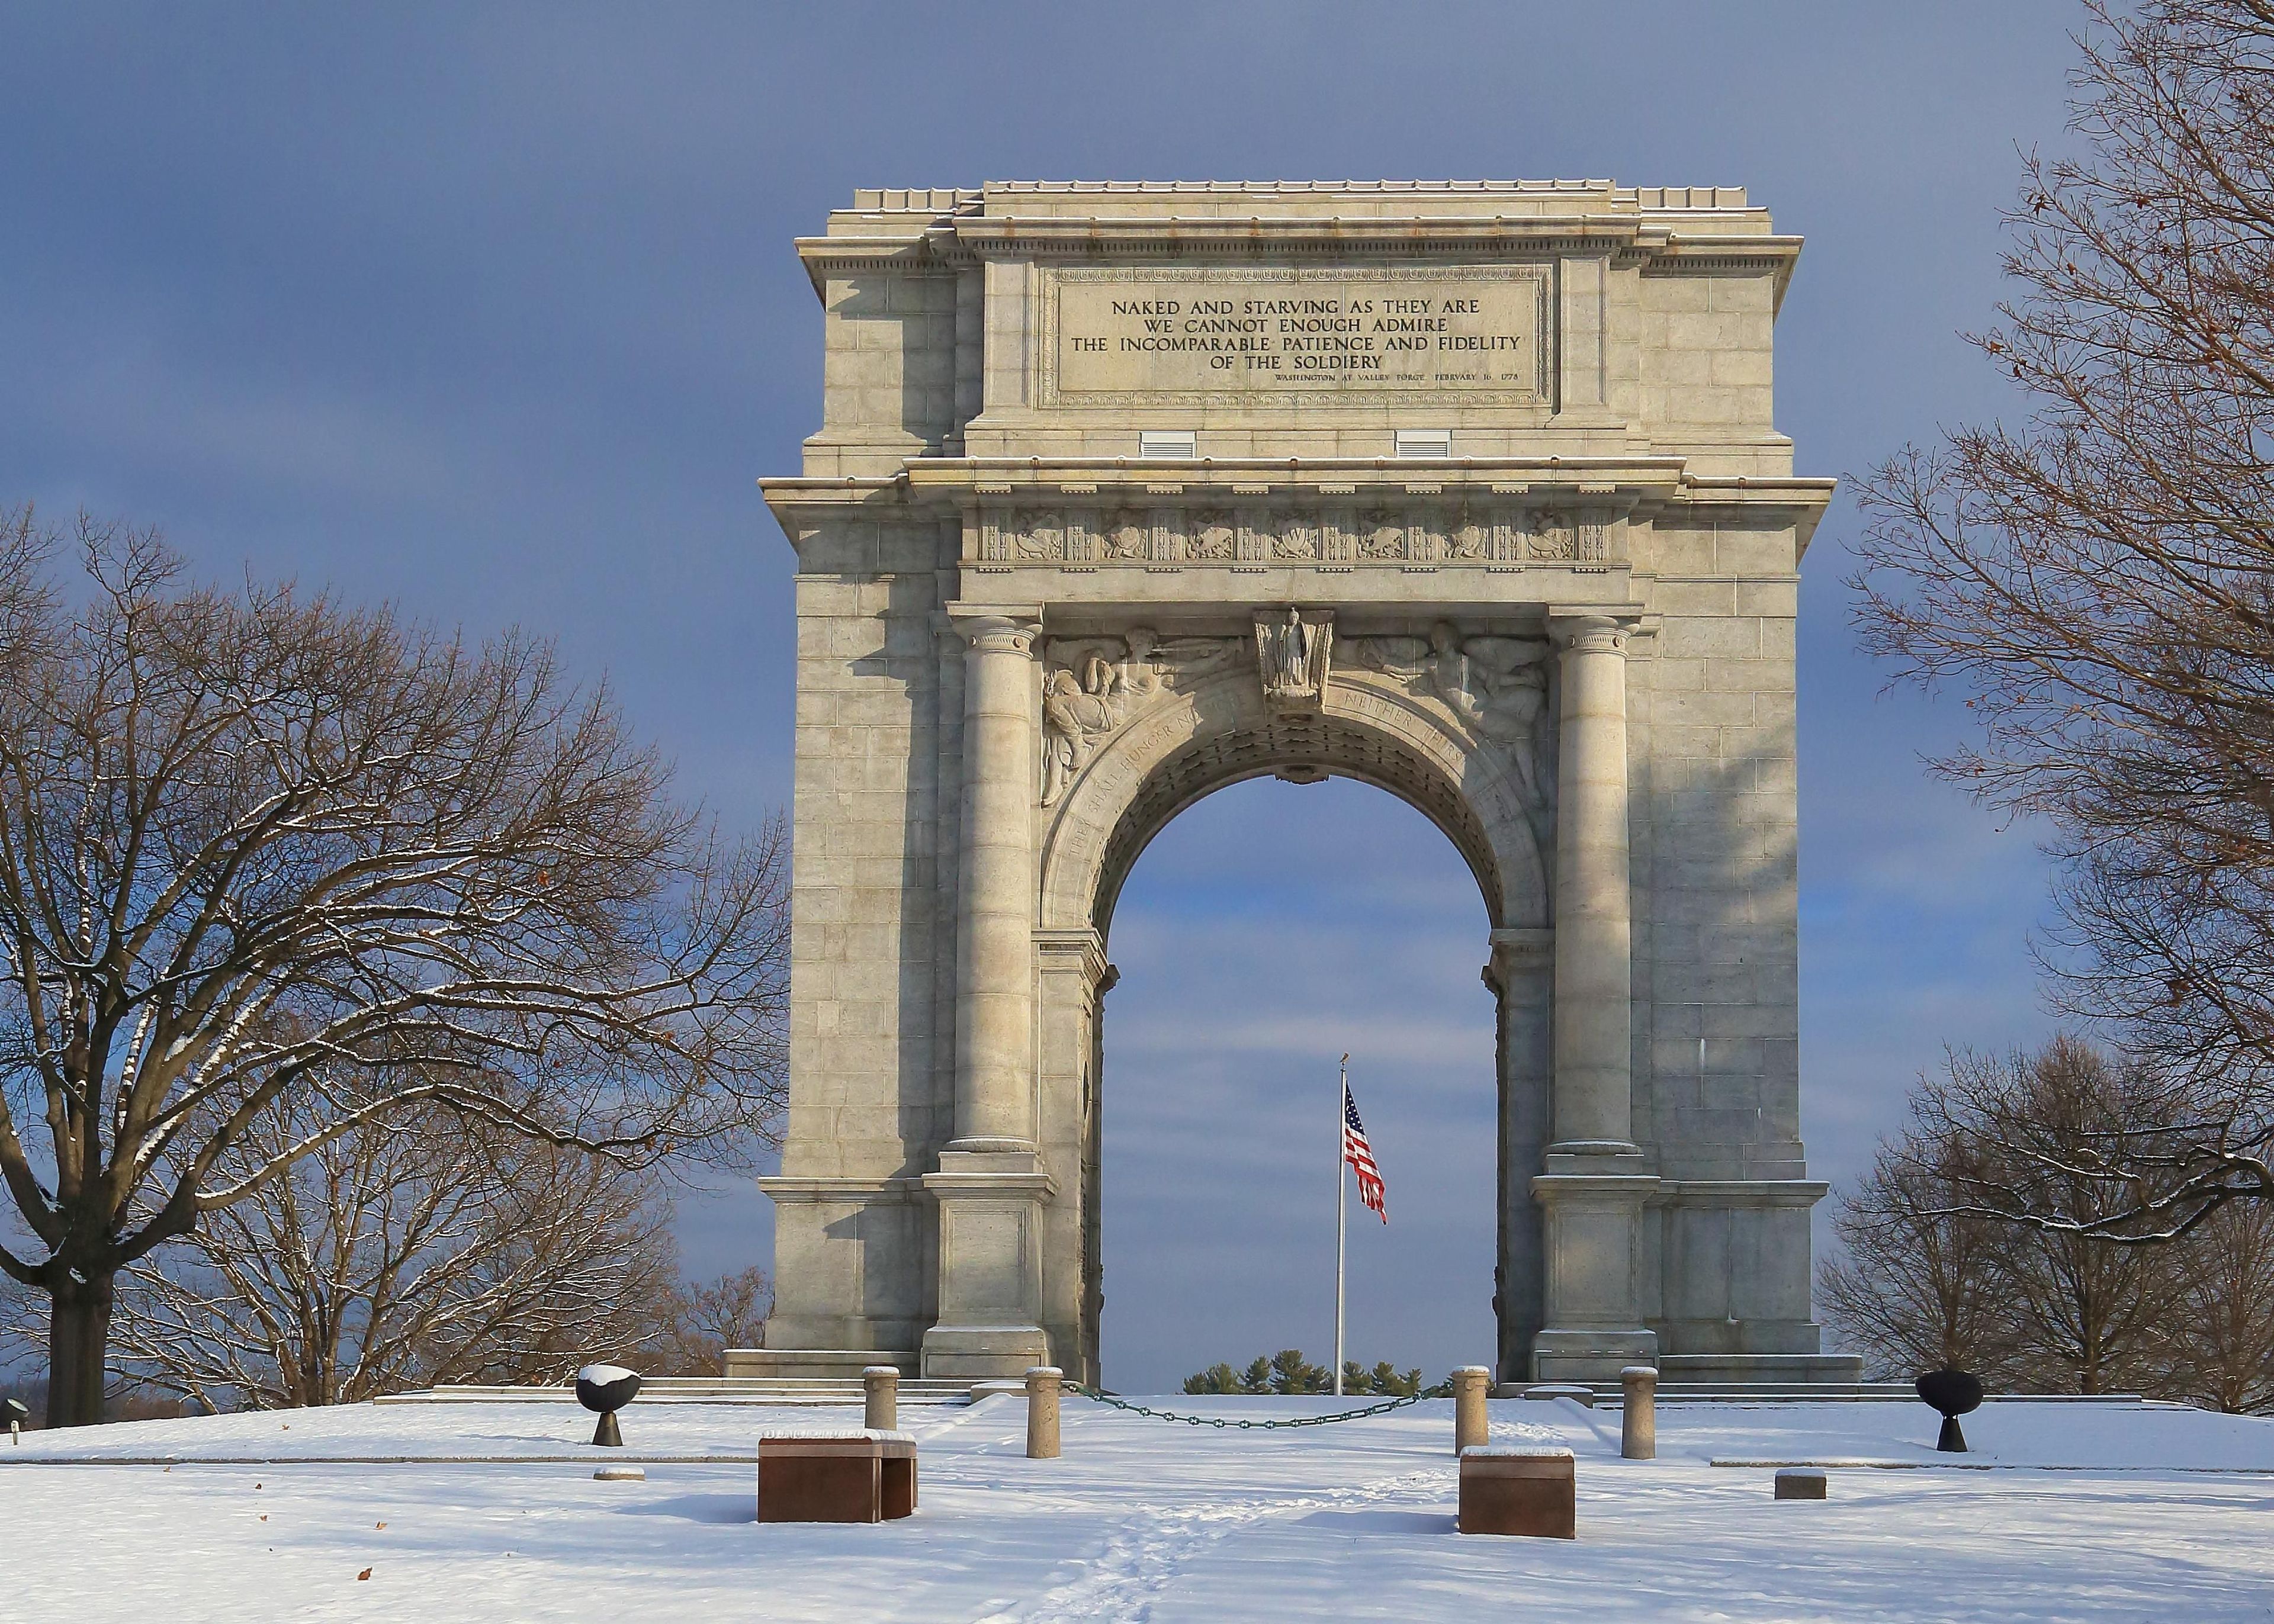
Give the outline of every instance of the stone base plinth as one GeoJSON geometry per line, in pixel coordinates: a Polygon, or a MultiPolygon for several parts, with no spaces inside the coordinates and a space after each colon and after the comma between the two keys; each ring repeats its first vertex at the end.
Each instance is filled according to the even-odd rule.
{"type": "Polygon", "coordinates": [[[921,1373],[925,1378],[964,1380],[1014,1380],[1022,1385],[1027,1371],[1050,1363],[1047,1334],[1038,1326],[956,1326],[940,1325],[924,1334],[921,1373]]]}
{"type": "Polygon", "coordinates": [[[859,1383],[863,1369],[877,1365],[895,1365],[905,1377],[914,1378],[919,1372],[920,1357],[915,1351],[829,1349],[727,1349],[722,1358],[722,1374],[727,1378],[832,1380],[859,1383]]]}
{"type": "Polygon", "coordinates": [[[1688,1384],[1776,1383],[1781,1385],[1856,1384],[1862,1380],[1862,1357],[1855,1355],[1754,1353],[1751,1354],[1665,1354],[1658,1361],[1661,1382],[1688,1384]]]}
{"type": "Polygon", "coordinates": [[[1536,1382],[1576,1382],[1618,1384],[1623,1370],[1630,1365],[1659,1364],[1658,1338],[1647,1328],[1625,1329],[1545,1330],[1537,1336],[1533,1349],[1533,1378],[1536,1382]]]}

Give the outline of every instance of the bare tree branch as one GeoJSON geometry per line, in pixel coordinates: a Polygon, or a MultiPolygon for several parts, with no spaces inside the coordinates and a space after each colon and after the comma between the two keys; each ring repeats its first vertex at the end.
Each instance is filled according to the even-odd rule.
{"type": "Polygon", "coordinates": [[[64,541],[23,511],[0,527],[0,1172],[25,1237],[0,1237],[0,1271],[46,1292],[55,1305],[54,1400],[62,1417],[97,1413],[113,1276],[155,1248],[290,1179],[294,1168],[418,1108],[636,1169],[689,1156],[741,1157],[772,1141],[781,1101],[787,959],[787,836],[778,820],[738,845],[671,800],[662,765],[629,740],[606,695],[568,689],[545,646],[515,636],[476,650],[395,619],[253,583],[234,596],[192,585],[157,537],[81,518],[76,539],[91,591],[70,606],[43,584],[64,541]]]}
{"type": "Polygon", "coordinates": [[[2112,1239],[2151,1240],[2187,1233],[2226,1202],[2274,1197],[2267,1165],[2274,1143],[2274,10],[2259,0],[2154,0],[2132,9],[2094,3],[2071,118],[2084,155],[2028,163],[2006,267],[2021,290],[1977,345],[2007,372],[2033,402],[2025,422],[1966,428],[1889,462],[1862,483],[1868,523],[1857,617],[1865,643],[1907,680],[1962,690],[1980,736],[1938,763],[1939,771],[1998,808],[2043,816],[2054,831],[2061,925],[2042,953],[2063,1008],[2105,1031],[2167,1083],[2166,1116],[2143,1119],[2046,1175],[2123,1195],[2118,1207],[2029,1211],[2022,1222],[2112,1239]]]}

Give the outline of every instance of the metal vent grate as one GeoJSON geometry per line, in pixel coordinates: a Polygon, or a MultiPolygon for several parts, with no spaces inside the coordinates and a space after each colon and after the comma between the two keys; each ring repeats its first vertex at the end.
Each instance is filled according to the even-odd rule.
{"type": "Polygon", "coordinates": [[[1395,431],[1395,455],[1401,458],[1449,458],[1452,455],[1450,429],[1422,430],[1400,430],[1395,431]]]}

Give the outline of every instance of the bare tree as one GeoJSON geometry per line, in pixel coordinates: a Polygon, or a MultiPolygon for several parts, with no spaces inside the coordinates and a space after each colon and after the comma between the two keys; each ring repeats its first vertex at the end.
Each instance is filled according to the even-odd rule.
{"type": "Polygon", "coordinates": [[[653,1374],[673,1376],[721,1376],[726,1350],[757,1346],[773,1299],[770,1277],[763,1268],[753,1267],[727,1274],[708,1283],[680,1285],[663,1300],[660,1320],[629,1353],[644,1360],[643,1368],[653,1374]]]}
{"type": "Polygon", "coordinates": [[[1906,1380],[1934,1369],[1962,1368],[1993,1380],[2010,1380],[2014,1372],[2014,1317],[1998,1282],[1999,1250],[2012,1237],[1998,1222],[1967,1212],[1967,1187],[1951,1166],[1951,1147],[1933,1141],[1915,1123],[1900,1138],[1881,1146],[1873,1165],[1842,1198],[1832,1221],[1839,1248],[1818,1266],[1818,1301],[1842,1346],[1864,1355],[1876,1378],[1906,1380]]]}
{"type": "Polygon", "coordinates": [[[1977,342],[2031,400],[2025,422],[1961,429],[1933,451],[1910,451],[1863,483],[1867,532],[1859,619],[1866,643],[1911,680],[1962,688],[1982,727],[1978,741],[1939,763],[1940,771],[1995,806],[2044,816],[2054,830],[2064,928],[2049,959],[2067,1007],[2154,1061],[2171,1090],[2151,1124],[2179,1137],[2102,1142],[2074,1170],[2121,1187],[2127,1204],[2112,1210],[2033,1210],[2027,1221],[2139,1240],[2179,1235],[2224,1201],[2274,1194],[2274,6],[2264,0],[2152,0],[2122,10],[2091,0],[2071,118],[2082,156],[2028,162],[2006,264],[2022,291],[1977,342]]]}
{"type": "Polygon", "coordinates": [[[1922,1113],[1935,1139],[1960,1162],[1958,1183],[1969,1199],[1963,1213],[2005,1219],[1993,1280],[2016,1324],[2016,1357],[2038,1385],[2086,1394],[2154,1387],[2166,1356],[2162,1340],[2179,1291],[2176,1257],[2168,1246],[2114,1245],[2063,1219],[2137,1209],[2146,1198],[2146,1175],[2108,1166],[2108,1147],[2129,1144],[2154,1154],[2157,1136],[2140,1131],[2165,1104],[2167,1091],[2144,1067],[2114,1062],[2087,1042],[2060,1034],[2035,1054],[1999,1058],[1961,1054],[1922,1093],[1922,1113]],[[2055,1220],[2034,1224],[2013,1221],[2029,1214],[2055,1220]]]}
{"type": "Polygon", "coordinates": [[[327,1144],[419,1105],[633,1168],[668,1156],[747,1151],[770,1136],[779,1107],[787,948],[785,838],[777,822],[749,845],[721,845],[701,817],[674,804],[653,753],[634,746],[606,695],[566,688],[546,647],[514,636],[476,650],[378,613],[252,584],[235,594],[194,586],[156,537],[81,520],[78,541],[90,590],[74,605],[43,583],[56,544],[24,513],[0,538],[0,1166],[20,1233],[0,1232],[0,1268],[49,1300],[50,1416],[65,1425],[98,1419],[117,1273],[278,1178],[327,1144]]]}
{"type": "MultiPolygon", "coordinates": [[[[668,1207],[653,1200],[649,1181],[601,1156],[543,1143],[427,1105],[327,1140],[243,1199],[210,1214],[190,1236],[141,1259],[121,1278],[112,1329],[119,1373],[128,1380],[192,1399],[209,1409],[293,1407],[358,1402],[380,1393],[449,1382],[520,1382],[556,1379],[591,1351],[641,1344],[678,1289],[668,1207]]],[[[265,1162],[316,1125],[309,1109],[277,1110],[225,1159],[237,1175],[265,1162]]]]}
{"type": "Polygon", "coordinates": [[[2274,1413],[2274,1204],[2247,1202],[2228,1204],[2189,1236],[2175,1244],[2180,1292],[2171,1321],[2172,1371],[2167,1385],[2174,1395],[2234,1413],[2274,1413]]]}
{"type": "MultiPolygon", "coordinates": [[[[1956,1365],[2024,1390],[2184,1395],[2181,1312],[2195,1245],[2192,1236],[2149,1245],[2118,1245],[2071,1222],[2014,1222],[2015,1213],[2102,1213],[2137,1207],[2136,1175],[2106,1171],[2101,1152],[2111,1140],[2148,1141],[2128,1126],[2160,1092],[2144,1069],[2115,1062],[2084,1041],[2061,1035],[2037,1053],[1996,1057],[1959,1052],[1914,1092],[1909,1127],[1888,1145],[1834,1219],[1842,1252],[1818,1270],[1824,1306],[1844,1339],[1884,1374],[1911,1374],[1936,1364],[1956,1365]]],[[[2202,1276],[2202,1293],[2216,1292],[2218,1282],[2202,1276]]]]}

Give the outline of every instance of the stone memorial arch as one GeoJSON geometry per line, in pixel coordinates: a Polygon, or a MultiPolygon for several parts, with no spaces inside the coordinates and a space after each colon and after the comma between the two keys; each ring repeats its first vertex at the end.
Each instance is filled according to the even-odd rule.
{"type": "Polygon", "coordinates": [[[1810,1182],[1797,1126],[1794,623],[1798,561],[1833,482],[1798,478],[1770,416],[1773,322],[1800,248],[1738,191],[1558,184],[992,184],[978,191],[864,192],[798,249],[825,306],[825,411],[801,476],[763,484],[798,561],[791,1101],[777,1204],[776,1305],[762,1348],[729,1355],[732,1372],[820,1375],[885,1359],[933,1377],[1011,1376],[1044,1361],[1098,1380],[1102,1030],[1114,901],[1143,846],[1186,805],[1239,778],[1352,777],[1402,797],[1442,829],[1474,872],[1491,927],[1479,951],[1498,1004],[1500,1379],[1600,1379],[1648,1358],[1675,1380],[1852,1378],[1854,1361],[1822,1356],[1810,1307],[1810,1182]]]}

